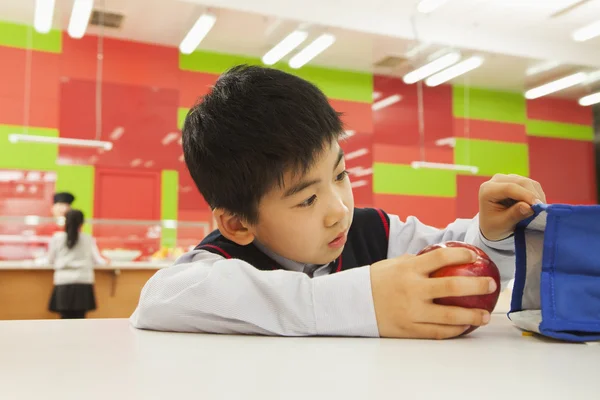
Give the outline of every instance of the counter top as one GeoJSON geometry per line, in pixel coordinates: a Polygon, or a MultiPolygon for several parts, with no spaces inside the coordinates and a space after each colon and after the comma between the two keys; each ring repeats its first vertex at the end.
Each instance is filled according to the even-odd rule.
{"type": "MultiPolygon", "coordinates": [[[[142,269],[147,270],[161,269],[172,265],[172,262],[168,261],[155,262],[114,262],[104,266],[96,266],[94,270],[138,270],[142,269]]],[[[32,260],[27,260],[23,261],[0,261],[0,270],[52,270],[54,266],[45,264],[39,264],[32,260]]]]}
{"type": "Polygon", "coordinates": [[[521,334],[505,316],[494,315],[490,324],[465,337],[442,341],[346,338],[297,338],[169,333],[136,330],[124,319],[86,320],[0,321],[0,377],[0,398],[5,399],[170,399],[198,398],[213,399],[289,399],[443,399],[455,400],[486,399],[575,399],[594,398],[600,391],[597,369],[600,346],[566,343],[521,334]]]}

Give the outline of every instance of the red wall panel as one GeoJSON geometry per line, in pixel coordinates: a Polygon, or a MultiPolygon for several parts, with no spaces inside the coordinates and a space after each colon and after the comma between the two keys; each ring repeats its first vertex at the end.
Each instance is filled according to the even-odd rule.
{"type": "Polygon", "coordinates": [[[218,78],[218,75],[181,70],[179,73],[179,107],[191,108],[203,95],[207,94],[218,78]]]}
{"type": "MultiPolygon", "coordinates": [[[[383,144],[375,144],[373,154],[374,162],[382,163],[403,164],[409,164],[414,161],[420,161],[422,157],[421,147],[411,146],[395,146],[383,144]]],[[[452,148],[442,147],[432,147],[428,146],[424,148],[424,159],[429,162],[448,163],[453,163],[454,154],[452,148]]]]}
{"type": "Polygon", "coordinates": [[[596,188],[595,153],[593,142],[558,139],[541,137],[529,137],[530,176],[541,183],[549,203],[560,202],[586,204],[595,203],[597,195],[596,188]]]}
{"type": "Polygon", "coordinates": [[[96,171],[95,184],[95,203],[94,218],[117,219],[160,220],[161,176],[159,172],[106,169],[99,167],[96,171]]]}
{"type": "Polygon", "coordinates": [[[372,205],[373,201],[373,177],[372,173],[373,157],[372,151],[373,143],[373,137],[369,134],[358,134],[341,142],[341,146],[345,153],[346,157],[346,168],[349,172],[350,180],[354,186],[353,188],[354,202],[357,207],[363,207],[372,205]]]}
{"type": "Polygon", "coordinates": [[[454,118],[454,135],[457,137],[467,137],[472,139],[490,140],[517,143],[527,143],[527,138],[526,127],[522,124],[507,123],[479,120],[467,120],[460,118],[454,118]]]}
{"type": "MultiPolygon", "coordinates": [[[[114,143],[112,151],[103,152],[96,150],[67,147],[60,147],[60,157],[72,163],[93,164],[106,167],[139,168],[168,169],[179,169],[182,165],[178,160],[182,153],[181,146],[178,142],[180,135],[177,126],[177,112],[179,96],[178,90],[112,83],[104,83],[102,87],[102,140],[108,140],[114,143]],[[114,140],[110,135],[117,129],[122,129],[122,136],[114,140]],[[175,137],[167,142],[163,142],[171,132],[175,137]],[[132,165],[133,160],[140,160],[140,164],[136,166],[132,165]]],[[[60,115],[60,134],[64,137],[94,139],[96,134],[95,83],[89,81],[71,80],[62,84],[60,115]]]]}
{"type": "Polygon", "coordinates": [[[527,118],[540,120],[587,125],[593,125],[593,117],[591,107],[582,107],[575,100],[549,97],[542,97],[542,98],[531,100],[527,100],[527,118]]]}
{"type": "Polygon", "coordinates": [[[0,99],[0,124],[25,125],[54,128],[58,127],[59,68],[61,55],[57,54],[0,47],[0,99]],[[29,83],[29,104],[25,104],[27,80],[29,83]],[[30,56],[30,70],[27,69],[27,60],[30,56]],[[24,120],[28,106],[28,121],[24,120]]]}
{"type": "Polygon", "coordinates": [[[479,211],[479,203],[478,199],[479,195],[479,189],[482,184],[490,179],[489,177],[484,177],[468,175],[457,175],[457,218],[473,218],[479,211]]]}
{"type": "Polygon", "coordinates": [[[371,104],[330,99],[330,103],[335,110],[344,114],[342,117],[346,130],[352,130],[362,134],[371,134],[373,131],[373,122],[371,104]]]}
{"type": "MultiPolygon", "coordinates": [[[[109,82],[165,88],[179,88],[179,56],[177,48],[114,39],[104,37],[103,41],[102,82],[109,82]]],[[[63,32],[63,50],[61,71],[65,77],[82,80],[95,80],[97,68],[98,37],[94,36],[85,36],[81,39],[71,39],[67,34],[63,32]]]]}
{"type": "MultiPolygon", "coordinates": [[[[420,144],[419,127],[419,114],[417,85],[405,85],[400,78],[393,78],[375,75],[374,80],[374,91],[382,94],[376,101],[383,99],[391,95],[398,94],[403,97],[400,101],[385,108],[373,111],[373,120],[376,143],[395,145],[403,145],[414,146],[420,144]]],[[[433,88],[424,87],[422,99],[423,103],[424,139],[426,143],[433,143],[438,139],[453,136],[452,91],[450,85],[441,85],[433,88]]]]}
{"type": "Polygon", "coordinates": [[[443,228],[456,219],[456,198],[451,198],[416,196],[386,195],[387,194],[374,194],[374,206],[380,208],[388,213],[398,215],[403,222],[408,216],[414,216],[424,223],[439,228],[443,228]]]}

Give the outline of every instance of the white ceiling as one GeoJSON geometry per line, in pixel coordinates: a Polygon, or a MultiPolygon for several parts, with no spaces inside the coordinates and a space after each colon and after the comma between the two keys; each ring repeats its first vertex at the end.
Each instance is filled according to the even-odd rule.
{"type": "MultiPolygon", "coordinates": [[[[457,81],[471,85],[512,90],[521,90],[558,75],[575,70],[600,70],[600,37],[582,44],[570,40],[571,31],[600,17],[600,0],[592,0],[572,12],[557,18],[548,18],[552,13],[577,1],[573,0],[450,0],[431,15],[414,15],[416,0],[307,0],[293,2],[284,0],[96,0],[95,8],[125,14],[124,22],[119,30],[105,29],[103,34],[112,37],[173,46],[177,46],[197,18],[208,6],[218,17],[217,22],[200,47],[205,49],[260,57],[288,33],[303,24],[315,36],[324,31],[334,33],[338,39],[334,45],[313,61],[318,65],[388,74],[400,76],[438,50],[450,47],[461,50],[465,55],[480,54],[487,59],[483,66],[457,81]],[[405,56],[408,51],[419,44],[427,45],[422,53],[403,65],[395,68],[377,68],[372,64],[389,55],[405,56]],[[525,77],[525,70],[542,60],[557,60],[567,64],[559,69],[531,78],[525,77]]],[[[0,20],[32,24],[35,0],[1,0],[0,5],[0,20]]],[[[73,0],[57,0],[53,27],[66,30],[73,0]]],[[[571,98],[587,92],[588,88],[578,88],[562,94],[571,98]]],[[[87,34],[100,34],[99,28],[89,26],[87,34]]]]}

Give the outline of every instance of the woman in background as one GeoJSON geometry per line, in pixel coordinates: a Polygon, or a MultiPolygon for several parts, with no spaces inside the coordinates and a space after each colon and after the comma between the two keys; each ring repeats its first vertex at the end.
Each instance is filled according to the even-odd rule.
{"type": "Polygon", "coordinates": [[[106,265],[106,261],[100,256],[94,240],[90,235],[80,231],[84,221],[84,215],[80,210],[72,209],[65,214],[65,232],[57,232],[52,236],[49,247],[48,260],[54,267],[54,287],[49,306],[50,311],[60,313],[62,319],[85,318],[85,314],[89,311],[96,309],[96,304],[94,292],[94,265],[106,265]]]}

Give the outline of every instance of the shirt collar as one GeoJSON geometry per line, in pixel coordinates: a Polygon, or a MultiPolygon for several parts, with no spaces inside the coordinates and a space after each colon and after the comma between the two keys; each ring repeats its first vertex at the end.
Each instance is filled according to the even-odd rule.
{"type": "Polygon", "coordinates": [[[316,264],[307,264],[301,263],[288,259],[277,254],[269,249],[261,243],[256,240],[253,243],[258,249],[278,263],[282,267],[287,270],[307,273],[312,272],[308,275],[310,275],[316,270],[329,264],[318,265],[316,264]]]}

